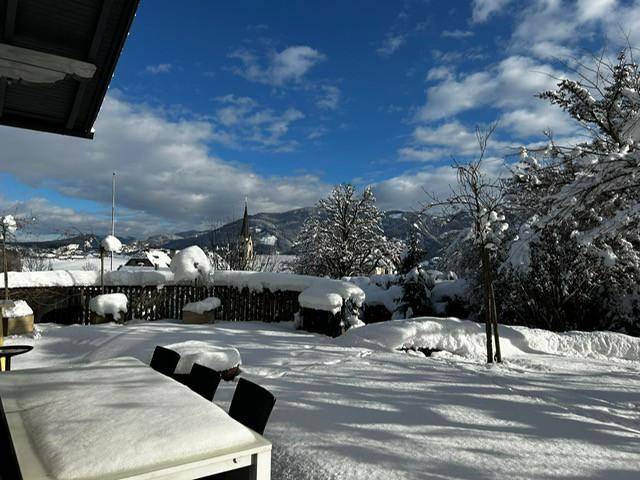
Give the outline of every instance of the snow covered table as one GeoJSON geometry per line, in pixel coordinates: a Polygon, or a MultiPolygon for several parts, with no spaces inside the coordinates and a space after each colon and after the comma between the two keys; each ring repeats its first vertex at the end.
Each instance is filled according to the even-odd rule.
{"type": "Polygon", "coordinates": [[[88,480],[97,479],[161,479],[188,480],[245,467],[245,479],[270,480],[271,444],[266,439],[232,419],[221,408],[197,395],[181,384],[156,372],[139,360],[127,357],[69,367],[24,370],[0,374],[0,396],[20,467],[24,479],[88,480]]]}

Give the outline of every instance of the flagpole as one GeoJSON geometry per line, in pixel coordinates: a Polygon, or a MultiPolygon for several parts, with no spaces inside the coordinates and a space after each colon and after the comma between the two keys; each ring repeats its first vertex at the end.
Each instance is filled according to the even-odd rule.
{"type": "MultiPolygon", "coordinates": [[[[111,222],[111,235],[115,236],[115,192],[116,174],[115,170],[112,175],[112,199],[111,222]]],[[[110,252],[110,266],[111,272],[113,269],[113,252],[110,252]]]]}

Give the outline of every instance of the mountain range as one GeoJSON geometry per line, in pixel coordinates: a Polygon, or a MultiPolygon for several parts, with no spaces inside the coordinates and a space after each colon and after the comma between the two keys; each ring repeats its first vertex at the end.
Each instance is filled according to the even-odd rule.
{"type": "MultiPolygon", "coordinates": [[[[249,223],[254,242],[254,247],[257,253],[272,253],[291,254],[294,241],[306,219],[315,212],[314,206],[276,213],[259,213],[249,216],[249,223]]],[[[131,238],[119,238],[130,249],[161,248],[178,250],[193,245],[209,248],[217,246],[222,246],[235,242],[241,230],[242,219],[238,219],[214,229],[206,230],[192,230],[180,232],[154,235],[143,240],[131,238]]],[[[418,221],[418,215],[414,212],[394,210],[384,212],[382,224],[385,235],[389,238],[407,240],[410,226],[418,221]]],[[[422,222],[430,233],[423,240],[423,247],[432,254],[440,249],[443,235],[460,227],[460,221],[453,225],[444,223],[437,217],[423,217],[422,222]]],[[[98,249],[99,241],[95,235],[78,235],[78,236],[47,241],[22,243],[23,247],[52,249],[75,243],[90,249],[98,249]]]]}

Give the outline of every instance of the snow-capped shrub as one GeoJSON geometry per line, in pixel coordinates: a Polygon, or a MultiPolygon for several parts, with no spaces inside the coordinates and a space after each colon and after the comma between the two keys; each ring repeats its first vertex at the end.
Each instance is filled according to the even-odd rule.
{"type": "Polygon", "coordinates": [[[212,267],[209,258],[199,246],[191,246],[177,252],[171,262],[170,268],[174,275],[175,282],[186,281],[192,281],[200,279],[207,279],[212,267]]]}
{"type": "Polygon", "coordinates": [[[118,253],[122,250],[122,244],[120,240],[116,237],[112,235],[107,235],[101,242],[101,246],[105,252],[109,252],[118,253]]]}
{"type": "Polygon", "coordinates": [[[121,314],[126,313],[127,311],[128,300],[125,294],[121,293],[114,293],[110,294],[99,295],[90,299],[89,304],[89,309],[98,315],[105,317],[110,314],[116,322],[121,319],[121,314]]]}

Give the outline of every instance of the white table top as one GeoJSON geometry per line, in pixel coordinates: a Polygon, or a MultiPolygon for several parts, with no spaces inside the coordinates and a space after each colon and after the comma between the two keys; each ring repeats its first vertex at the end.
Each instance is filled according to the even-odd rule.
{"type": "Polygon", "coordinates": [[[63,480],[133,477],[137,474],[234,454],[241,451],[254,453],[271,449],[269,442],[229,417],[223,410],[171,379],[133,358],[121,358],[70,367],[31,369],[0,374],[0,393],[20,463],[26,478],[52,478],[63,480]],[[33,475],[25,474],[24,468],[33,470],[33,475]]]}

